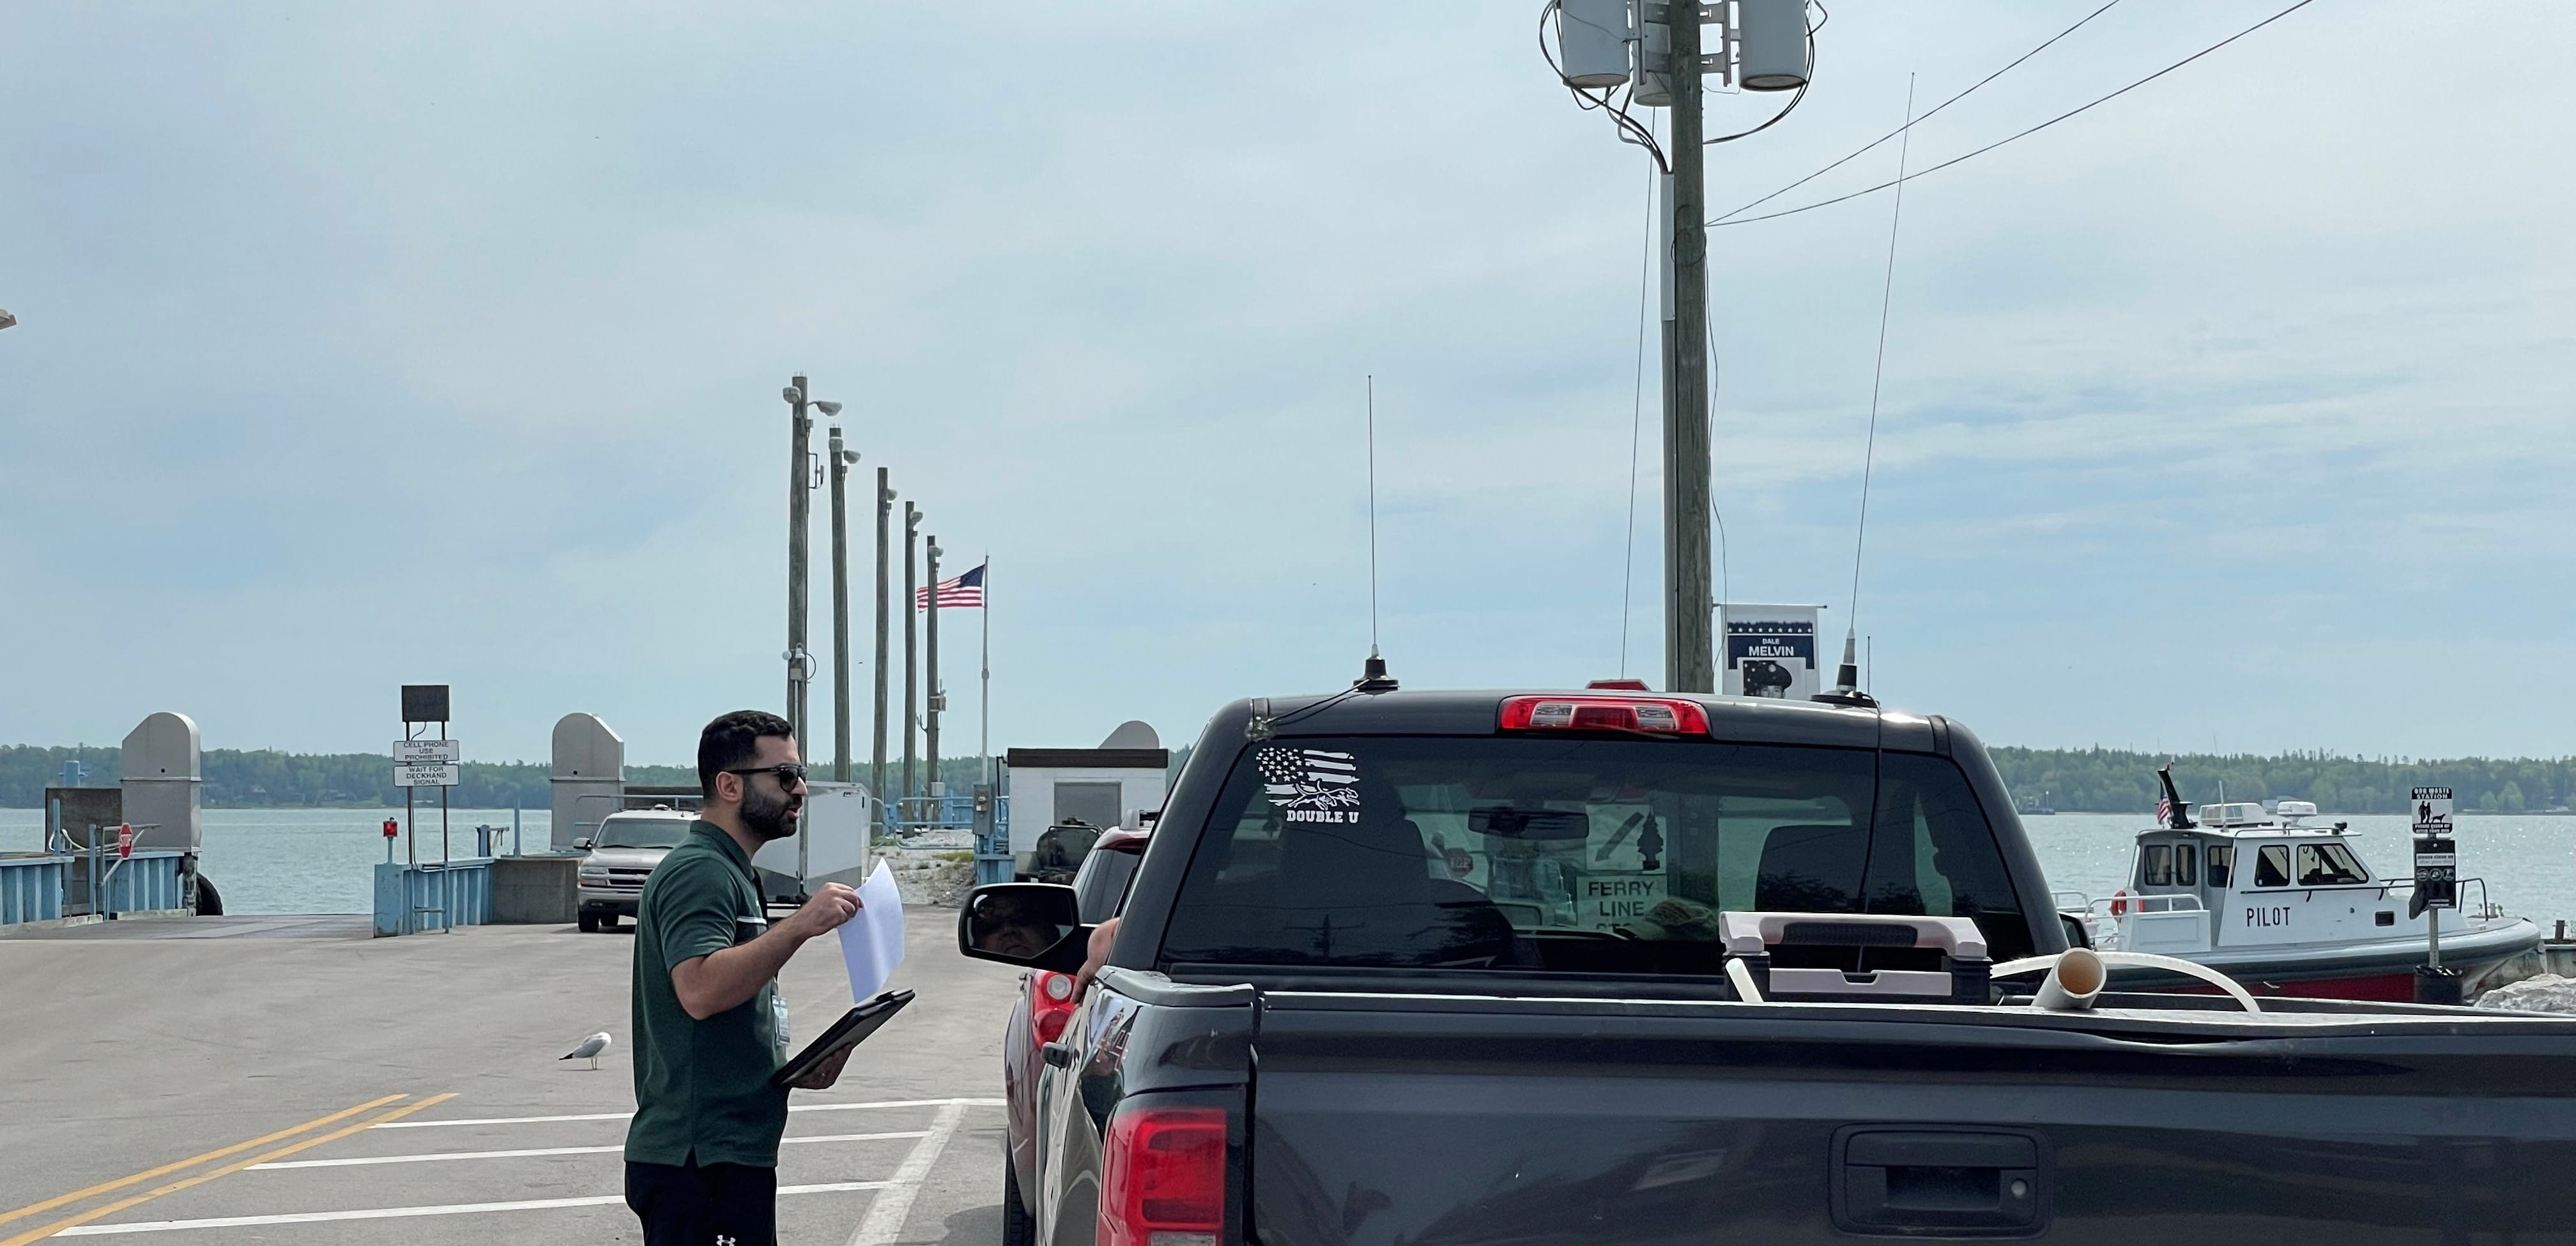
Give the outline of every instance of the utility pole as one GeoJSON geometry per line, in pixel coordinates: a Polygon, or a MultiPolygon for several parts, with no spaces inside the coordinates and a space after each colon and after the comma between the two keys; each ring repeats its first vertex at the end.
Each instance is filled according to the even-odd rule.
{"type": "Polygon", "coordinates": [[[1712,632],[1711,451],[1708,409],[1706,204],[1703,153],[1701,28],[1698,4],[1651,5],[1670,15],[1671,167],[1665,194],[1668,298],[1665,307],[1664,475],[1666,684],[1669,691],[1709,693],[1716,690],[1712,632]]]}
{"type": "Polygon", "coordinates": [[[875,623],[873,719],[870,789],[878,804],[877,833],[884,833],[888,828],[885,812],[885,772],[887,757],[889,622],[888,610],[890,510],[894,495],[890,488],[888,468],[877,469],[875,588],[875,623]]]}
{"type": "Polygon", "coordinates": [[[829,428],[831,522],[832,526],[835,726],[834,781],[847,784],[852,779],[849,636],[849,605],[846,482],[849,466],[858,456],[845,450],[841,427],[829,428]]]}
{"type": "Polygon", "coordinates": [[[904,618],[905,672],[902,734],[903,742],[900,799],[907,799],[913,794],[915,777],[918,673],[916,632],[917,613],[913,604],[917,594],[916,548],[921,514],[910,501],[906,501],[904,540],[904,618]]]}
{"type": "Polygon", "coordinates": [[[798,373],[781,395],[791,406],[791,461],[789,506],[787,650],[784,657],[788,665],[787,717],[802,756],[806,738],[807,577],[809,513],[809,468],[811,421],[808,411],[808,379],[798,373]]]}
{"type": "Polygon", "coordinates": [[[939,674],[939,558],[942,552],[934,533],[928,539],[926,549],[927,568],[926,663],[926,755],[925,794],[939,793],[940,723],[944,700],[939,674]]]}

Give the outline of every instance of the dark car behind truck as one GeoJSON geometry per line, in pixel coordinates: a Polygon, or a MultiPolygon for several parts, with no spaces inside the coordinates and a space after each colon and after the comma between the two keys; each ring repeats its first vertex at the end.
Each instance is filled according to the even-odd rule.
{"type": "MultiPolygon", "coordinates": [[[[2218,996],[2107,995],[2085,1012],[2031,1007],[2032,975],[1998,980],[1992,999],[1889,995],[1888,985],[2064,951],[2066,938],[2003,787],[1973,734],[1955,723],[1863,706],[1591,694],[1377,692],[1232,705],[1212,720],[1175,787],[1126,900],[1109,962],[1044,1060],[1020,1233],[1053,1246],[1396,1246],[2046,1237],[2095,1243],[2571,1241],[2576,1229],[2576,1019],[2272,999],[2253,1014],[2218,996]],[[1775,966],[1836,970],[1856,1003],[1752,1002],[1729,981],[1720,914],[1793,913],[1816,938],[1766,950],[1775,966]],[[1911,922],[1943,925],[1987,946],[1976,964],[1870,933],[1911,922]]],[[[998,913],[1054,907],[1049,953],[1012,962],[1072,969],[1090,932],[1063,890],[1023,884],[977,892],[960,924],[970,955],[998,913]]]]}

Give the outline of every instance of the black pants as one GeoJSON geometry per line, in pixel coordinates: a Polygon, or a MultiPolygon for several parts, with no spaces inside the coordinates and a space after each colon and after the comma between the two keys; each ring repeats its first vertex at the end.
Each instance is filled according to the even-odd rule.
{"type": "Polygon", "coordinates": [[[728,1163],[677,1166],[630,1162],[626,1163],[625,1200],[642,1222],[644,1246],[776,1246],[775,1215],[776,1169],[728,1163]]]}

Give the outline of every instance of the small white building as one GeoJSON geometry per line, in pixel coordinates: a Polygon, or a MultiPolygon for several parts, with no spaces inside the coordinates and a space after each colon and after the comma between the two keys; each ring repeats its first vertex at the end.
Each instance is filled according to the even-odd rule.
{"type": "Polygon", "coordinates": [[[1158,812],[1165,801],[1170,754],[1147,723],[1131,720],[1113,731],[1098,748],[1012,748],[1003,757],[1009,776],[1011,850],[1016,872],[1027,874],[1039,840],[1049,827],[1074,817],[1100,830],[1137,824],[1140,815],[1158,812]]]}

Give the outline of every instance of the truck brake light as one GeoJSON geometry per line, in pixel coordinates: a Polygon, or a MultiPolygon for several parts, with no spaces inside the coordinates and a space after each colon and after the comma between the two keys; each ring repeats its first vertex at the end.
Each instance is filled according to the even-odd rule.
{"type": "Polygon", "coordinates": [[[1612,696],[1533,696],[1508,697],[1501,703],[1499,728],[1508,731],[1550,730],[1617,731],[1680,735],[1707,735],[1708,725],[1705,709],[1692,700],[1612,696]]]}
{"type": "Polygon", "coordinates": [[[1214,1246],[1223,1233],[1226,1206],[1228,1117],[1222,1108],[1207,1107],[1123,1108],[1111,1118],[1105,1149],[1096,1246],[1214,1246]]]}

